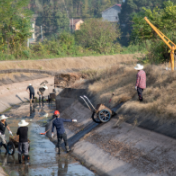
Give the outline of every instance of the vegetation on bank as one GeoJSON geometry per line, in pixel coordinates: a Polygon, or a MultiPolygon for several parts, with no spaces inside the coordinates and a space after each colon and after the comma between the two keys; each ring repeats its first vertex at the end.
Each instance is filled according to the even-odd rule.
{"type": "MultiPolygon", "coordinates": [[[[122,28],[107,21],[103,21],[100,17],[99,11],[89,16],[97,18],[87,18],[82,25],[80,30],[71,34],[66,27],[68,27],[68,21],[66,13],[59,13],[58,9],[53,7],[60,7],[62,4],[47,6],[45,1],[44,11],[42,10],[37,12],[42,16],[57,16],[57,20],[55,17],[52,21],[56,26],[63,26],[60,28],[55,29],[55,33],[50,34],[50,30],[48,28],[48,33],[49,37],[43,41],[35,44],[31,44],[29,48],[27,46],[27,41],[31,34],[31,24],[32,12],[26,7],[33,2],[30,0],[16,0],[18,1],[8,0],[0,3],[0,10],[1,14],[0,21],[0,60],[30,59],[51,58],[74,56],[107,55],[123,53],[121,54],[141,53],[146,54],[146,59],[141,61],[145,63],[158,63],[165,62],[169,57],[169,50],[165,43],[160,39],[145,21],[143,17],[147,16],[152,23],[156,26],[174,42],[176,42],[175,26],[176,7],[172,1],[166,1],[160,6],[153,7],[150,3],[148,7],[141,6],[139,10],[132,10],[132,5],[128,8],[126,7],[130,5],[127,0],[122,4],[122,10],[121,15],[124,11],[124,9],[128,9],[130,13],[132,32],[130,35],[130,41],[128,47],[122,47],[120,43],[122,34],[124,32],[122,28]]],[[[42,19],[37,21],[46,20],[41,23],[51,24],[51,18],[46,19],[42,19]]],[[[106,7],[109,1],[102,3],[102,8],[106,7]]],[[[84,16],[85,12],[81,11],[81,15],[84,16]]],[[[94,4],[98,6],[101,4],[94,4]]],[[[114,1],[109,4],[110,6],[114,1]]],[[[31,8],[34,12],[35,10],[31,8]]]]}
{"type": "MultiPolygon", "coordinates": [[[[17,16],[11,24],[9,21],[7,29],[3,26],[7,25],[6,20],[4,17],[4,25],[2,24],[0,28],[0,46],[1,44],[0,53],[0,59],[3,60],[26,59],[39,58],[47,58],[73,56],[86,56],[90,55],[111,54],[120,53],[121,47],[117,39],[120,38],[120,31],[118,26],[106,21],[104,21],[101,19],[90,19],[84,22],[80,30],[75,32],[74,34],[64,31],[62,33],[58,33],[54,35],[51,35],[50,39],[46,39],[42,42],[40,42],[33,44],[28,48],[27,45],[27,38],[31,35],[30,30],[30,20],[25,19],[25,29],[23,32],[23,16],[19,15],[15,12],[17,16]],[[4,36],[4,33],[9,35],[4,36]],[[10,35],[9,32],[9,27],[10,29],[10,35]]],[[[27,11],[21,12],[24,14],[29,11],[25,10],[27,11]]],[[[11,15],[12,20],[14,15],[11,15]]],[[[17,0],[20,2],[21,4],[21,0],[17,0]]]]}

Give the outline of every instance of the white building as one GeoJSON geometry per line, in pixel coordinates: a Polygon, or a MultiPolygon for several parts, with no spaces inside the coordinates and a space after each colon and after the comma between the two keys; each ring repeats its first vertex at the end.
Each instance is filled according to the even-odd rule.
{"type": "Polygon", "coordinates": [[[102,12],[102,18],[105,20],[112,22],[117,22],[118,24],[119,20],[119,16],[118,15],[121,11],[121,4],[116,4],[111,7],[107,9],[102,12]]]}

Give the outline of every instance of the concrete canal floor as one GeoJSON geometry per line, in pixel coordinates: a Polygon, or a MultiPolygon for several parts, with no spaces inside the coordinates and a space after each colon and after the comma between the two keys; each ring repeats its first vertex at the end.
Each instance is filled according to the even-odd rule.
{"type": "MultiPolygon", "coordinates": [[[[5,149],[2,147],[0,155],[0,163],[9,176],[15,176],[72,176],[96,176],[96,174],[92,172],[82,165],[72,157],[68,154],[63,151],[59,156],[55,151],[55,145],[45,136],[38,134],[45,131],[44,125],[52,114],[55,108],[54,104],[49,105],[47,104],[39,106],[38,104],[31,106],[27,103],[23,103],[25,104],[13,106],[13,108],[3,114],[9,117],[7,120],[7,122],[15,136],[18,126],[18,122],[24,119],[30,123],[29,128],[29,138],[31,142],[30,145],[30,153],[29,151],[30,159],[30,165],[26,166],[23,164],[19,165],[17,155],[17,148],[13,156],[5,154],[5,149]],[[48,114],[49,118],[46,118],[46,114],[48,114]]],[[[7,142],[9,137],[8,130],[6,130],[6,136],[7,142]]]]}

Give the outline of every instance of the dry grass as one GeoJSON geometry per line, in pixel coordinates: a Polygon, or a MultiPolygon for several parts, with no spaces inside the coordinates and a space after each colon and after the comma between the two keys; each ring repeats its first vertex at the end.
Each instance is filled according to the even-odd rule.
{"type": "Polygon", "coordinates": [[[84,69],[88,68],[92,69],[99,68],[104,67],[102,68],[108,67],[112,65],[115,65],[119,63],[123,63],[128,64],[132,62],[136,62],[138,60],[135,58],[143,57],[143,55],[125,54],[121,54],[123,55],[102,56],[96,56],[98,57],[93,56],[89,57],[65,58],[51,59],[35,60],[15,61],[4,61],[0,62],[0,70],[11,69],[31,69],[48,70],[52,70],[59,71],[69,69],[84,69]]]}
{"type": "Polygon", "coordinates": [[[167,71],[162,68],[162,66],[153,66],[149,65],[145,67],[145,71],[147,76],[147,89],[145,89],[143,94],[144,96],[144,103],[139,103],[137,93],[134,87],[135,87],[136,76],[137,72],[134,70],[132,65],[130,66],[117,65],[106,70],[94,72],[94,76],[92,79],[93,83],[89,85],[89,91],[94,97],[94,104],[102,103],[110,107],[113,107],[122,102],[127,102],[120,108],[120,113],[125,114],[138,114],[142,116],[148,116],[148,114],[152,114],[159,118],[163,120],[168,119],[174,119],[176,112],[176,94],[174,93],[176,89],[176,72],[167,71]],[[112,95],[113,92],[115,95],[112,100],[109,105],[109,100],[112,95]]]}

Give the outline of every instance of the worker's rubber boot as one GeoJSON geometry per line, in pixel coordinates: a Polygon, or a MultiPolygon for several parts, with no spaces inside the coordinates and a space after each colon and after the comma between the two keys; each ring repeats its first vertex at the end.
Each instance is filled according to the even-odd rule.
{"type": "Polygon", "coordinates": [[[1,153],[2,142],[0,142],[0,151],[1,153]]]}
{"type": "Polygon", "coordinates": [[[139,99],[140,102],[143,102],[143,98],[141,96],[139,99]]]}
{"type": "Polygon", "coordinates": [[[66,151],[69,152],[70,152],[70,150],[69,146],[66,146],[66,151]]]}
{"type": "Polygon", "coordinates": [[[28,165],[29,165],[28,159],[28,155],[25,155],[25,164],[28,165]]]}
{"type": "Polygon", "coordinates": [[[22,163],[21,158],[21,154],[18,154],[18,161],[20,165],[22,163]]]}
{"type": "Polygon", "coordinates": [[[58,154],[60,155],[61,154],[60,149],[59,147],[58,149],[58,154]]]}

